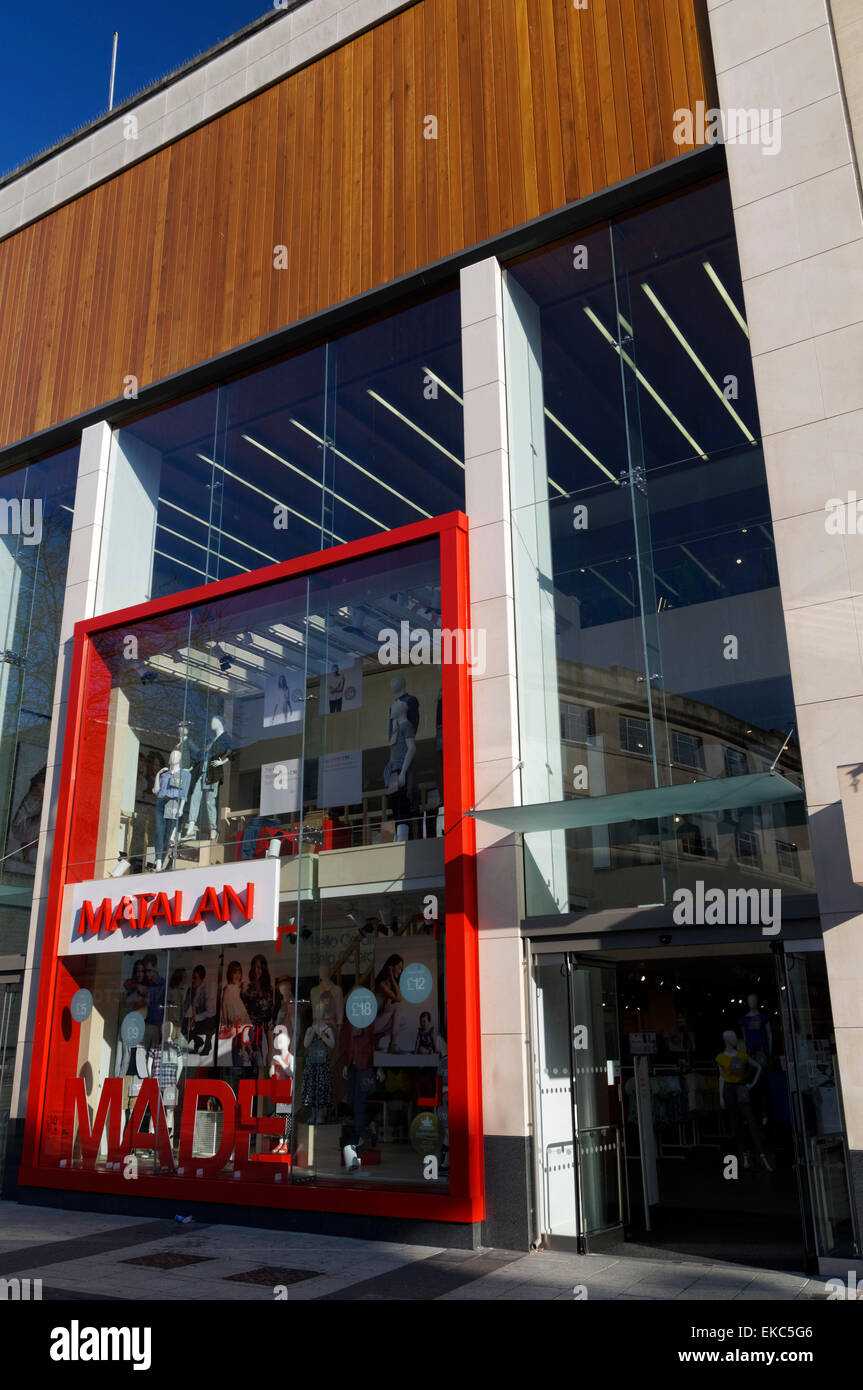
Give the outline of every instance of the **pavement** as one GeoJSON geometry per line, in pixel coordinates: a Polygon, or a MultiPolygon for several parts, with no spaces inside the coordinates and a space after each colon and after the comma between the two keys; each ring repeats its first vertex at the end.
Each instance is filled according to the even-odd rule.
{"type": "Polygon", "coordinates": [[[205,1300],[257,1301],[358,1300],[615,1300],[809,1301],[826,1299],[825,1278],[728,1264],[544,1252],[532,1254],[495,1249],[457,1250],[284,1231],[82,1212],[1,1202],[0,1207],[0,1279],[40,1279],[42,1300],[205,1300]]]}

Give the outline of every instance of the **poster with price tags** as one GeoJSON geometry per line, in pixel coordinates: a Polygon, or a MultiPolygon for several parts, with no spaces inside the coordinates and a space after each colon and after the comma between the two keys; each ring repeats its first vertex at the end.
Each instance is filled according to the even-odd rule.
{"type": "Polygon", "coordinates": [[[445,1046],[438,999],[438,943],[431,936],[400,938],[378,936],[376,944],[375,957],[375,991],[377,1012],[374,1022],[375,1040],[374,1063],[376,1067],[435,1067],[445,1046]]]}

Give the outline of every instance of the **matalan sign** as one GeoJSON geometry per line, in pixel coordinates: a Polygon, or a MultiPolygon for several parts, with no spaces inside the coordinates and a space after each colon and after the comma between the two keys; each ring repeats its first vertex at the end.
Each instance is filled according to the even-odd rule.
{"type": "Polygon", "coordinates": [[[110,898],[104,898],[97,906],[87,898],[83,901],[76,925],[76,932],[81,935],[103,931],[112,932],[126,924],[140,932],[160,923],[172,928],[184,928],[198,925],[210,917],[221,923],[231,923],[233,910],[245,921],[252,920],[254,913],[254,884],[248,881],[243,895],[227,884],[219,892],[212,886],[207,886],[197,901],[190,917],[184,917],[184,893],[178,889],[171,898],[164,892],[149,892],[124,895],[116,903],[110,898]]]}
{"type": "Polygon", "coordinates": [[[61,953],[75,954],[110,951],[128,951],[145,940],[167,946],[217,945],[228,940],[274,940],[277,934],[279,866],[276,860],[264,861],[134,876],[124,879],[122,894],[111,880],[91,881],[69,887],[68,943],[61,945],[61,953]],[[109,885],[115,892],[106,896],[109,885]]]}

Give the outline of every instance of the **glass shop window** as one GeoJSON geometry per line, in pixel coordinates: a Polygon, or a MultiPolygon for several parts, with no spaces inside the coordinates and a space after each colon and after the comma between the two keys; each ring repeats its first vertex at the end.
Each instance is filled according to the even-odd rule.
{"type": "Polygon", "coordinates": [[[343,1180],[395,1186],[418,1184],[428,1191],[448,1189],[447,1046],[443,894],[435,917],[424,910],[424,893],[333,898],[310,912],[288,950],[279,951],[272,941],[181,949],[147,948],[64,958],[60,966],[65,1007],[58,1004],[52,1036],[52,1064],[43,1131],[42,1161],[102,1172],[131,1170],[135,1175],[228,1178],[239,1182],[343,1180]]]}
{"type": "Polygon", "coordinates": [[[394,842],[438,840],[442,832],[443,770],[440,567],[437,540],[336,567],[312,580],[292,579],[143,621],[134,628],[95,636],[76,781],[71,871],[77,880],[177,871],[205,865],[323,853],[394,842]]]}

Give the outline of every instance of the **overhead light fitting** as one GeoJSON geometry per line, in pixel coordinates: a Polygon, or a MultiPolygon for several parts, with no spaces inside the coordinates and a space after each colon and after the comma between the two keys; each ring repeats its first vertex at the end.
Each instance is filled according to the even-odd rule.
{"type": "Polygon", "coordinates": [[[748,326],[745,319],[732,299],[729,293],[710,262],[706,261],[701,264],[747,338],[750,337],[748,326]]]}
{"type": "Polygon", "coordinates": [[[704,459],[708,458],[707,454],[685,427],[640,370],[630,355],[623,350],[609,331],[589,306],[584,306],[584,312],[606,340],[630,368],[640,383],[668,417],[694,450],[704,459]]]}
{"type": "Polygon", "coordinates": [[[333,453],[376,484],[401,500],[425,517],[430,518],[431,514],[374,474],[338,449],[330,440],[326,440],[295,418],[291,416],[290,423],[322,445],[326,445],[333,453]]]}
{"type": "Polygon", "coordinates": [[[261,550],[220,527],[210,520],[198,516],[184,508],[160,495],[158,499],[158,505],[168,507],[207,529],[225,537],[233,543],[244,547],[271,563],[277,563],[276,558],[261,550]]]}
{"type": "Polygon", "coordinates": [[[447,393],[461,405],[464,406],[463,398],[438,375],[431,369],[426,366],[421,366],[420,370],[423,374],[436,382],[447,393]]]}
{"type": "MultiPolygon", "coordinates": [[[[546,416],[582,453],[616,485],[620,487],[620,482],[613,474],[546,406],[544,412],[546,416]]],[[[549,477],[549,482],[560,491],[565,491],[549,477]]]]}
{"type": "Polygon", "coordinates": [[[321,523],[312,519],[246,480],[202,453],[198,452],[197,456],[203,461],[218,469],[226,475],[251,490],[303,521],[317,531],[322,530],[340,543],[344,543],[344,539],[327,528],[321,527],[321,523]]]}
{"type": "Polygon", "coordinates": [[[749,443],[756,444],[756,439],[735,410],[677,325],[649,285],[643,281],[641,288],[653,306],[663,319],[704,378],[732,417],[749,443]]]}
{"type": "Polygon", "coordinates": [[[464,471],[465,467],[464,462],[460,460],[439,442],[374,390],[367,388],[367,394],[398,418],[443,454],[451,460],[464,471]]]}
{"type": "Polygon", "coordinates": [[[352,509],[381,530],[389,529],[387,524],[375,518],[340,494],[276,453],[271,449],[247,434],[242,434],[241,438],[271,457],[284,466],[292,470],[324,492],[328,493],[338,501],[352,509]]]}

